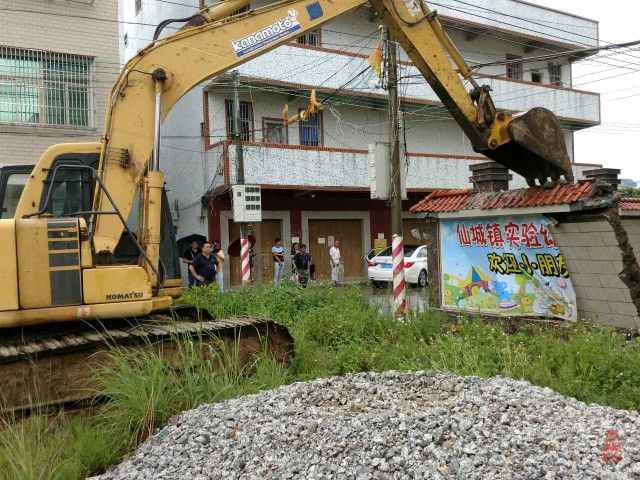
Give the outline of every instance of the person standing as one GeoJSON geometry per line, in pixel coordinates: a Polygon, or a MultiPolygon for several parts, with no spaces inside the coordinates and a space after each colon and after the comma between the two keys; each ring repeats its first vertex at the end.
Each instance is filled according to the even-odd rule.
{"type": "Polygon", "coordinates": [[[250,279],[251,283],[255,283],[256,274],[255,263],[255,259],[257,255],[254,250],[254,245],[250,243],[249,255],[250,275],[250,279]]]}
{"type": "Polygon", "coordinates": [[[306,251],[306,244],[300,244],[299,250],[297,254],[295,255],[294,260],[295,265],[298,276],[298,281],[305,289],[309,276],[309,267],[311,263],[312,258],[306,251]]]}
{"type": "Polygon", "coordinates": [[[196,280],[196,286],[204,286],[215,282],[218,262],[213,254],[213,246],[211,242],[205,242],[202,247],[202,253],[195,257],[189,268],[196,280]]]}
{"type": "Polygon", "coordinates": [[[335,240],[329,252],[330,256],[331,272],[331,279],[335,287],[338,283],[340,278],[341,260],[341,253],[339,247],[339,241],[335,240]]]}
{"type": "Polygon", "coordinates": [[[290,256],[291,261],[292,271],[291,281],[295,281],[297,284],[297,277],[296,266],[294,260],[294,259],[296,255],[299,251],[299,243],[297,242],[292,245],[292,248],[290,256]]]}
{"type": "Polygon", "coordinates": [[[213,243],[213,253],[218,261],[217,274],[217,281],[218,287],[220,292],[223,292],[224,288],[224,282],[223,265],[226,260],[223,252],[221,248],[220,241],[216,239],[213,243]]]}
{"type": "Polygon", "coordinates": [[[189,268],[193,261],[201,252],[198,240],[192,240],[189,248],[184,252],[183,257],[183,263],[187,264],[188,274],[188,288],[191,288],[194,284],[196,280],[192,273],[190,268],[189,268]]]}
{"type": "Polygon", "coordinates": [[[281,285],[281,279],[284,269],[284,248],[281,244],[281,238],[275,238],[274,245],[272,248],[272,255],[274,262],[274,283],[277,285],[281,285]]]}

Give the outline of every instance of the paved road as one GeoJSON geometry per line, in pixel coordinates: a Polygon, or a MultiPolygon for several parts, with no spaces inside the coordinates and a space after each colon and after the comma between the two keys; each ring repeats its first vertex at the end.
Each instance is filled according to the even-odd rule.
{"type": "MultiPolygon", "coordinates": [[[[379,311],[382,313],[391,313],[393,306],[393,295],[390,285],[388,288],[378,289],[370,287],[365,288],[364,292],[367,296],[370,303],[376,303],[380,306],[379,311]]],[[[422,310],[428,307],[428,289],[422,289],[411,287],[406,287],[406,296],[408,308],[422,310]]]]}

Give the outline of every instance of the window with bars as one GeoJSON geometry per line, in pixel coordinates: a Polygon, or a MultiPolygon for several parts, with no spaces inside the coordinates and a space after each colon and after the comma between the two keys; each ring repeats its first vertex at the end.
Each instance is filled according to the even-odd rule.
{"type": "Polygon", "coordinates": [[[93,123],[93,115],[92,58],[36,50],[6,47],[0,47],[0,122],[9,123],[91,127],[93,123]]]}
{"type": "Polygon", "coordinates": [[[300,144],[304,146],[310,146],[323,147],[323,125],[322,112],[319,112],[309,117],[308,117],[306,121],[300,121],[300,144]]]}
{"type": "Polygon", "coordinates": [[[246,13],[250,11],[250,4],[248,5],[243,7],[231,13],[232,16],[238,15],[244,13],[246,13]]]}
{"type": "Polygon", "coordinates": [[[507,77],[513,79],[523,79],[523,67],[522,56],[506,54],[506,59],[509,63],[506,64],[507,70],[507,77]]]}
{"type": "Polygon", "coordinates": [[[284,126],[281,119],[271,118],[263,118],[263,143],[282,144],[288,144],[288,128],[284,126]]]}
{"type": "Polygon", "coordinates": [[[549,66],[550,84],[556,86],[562,86],[562,84],[561,65],[556,65],[550,64],[549,66]]]}
{"type": "Polygon", "coordinates": [[[542,76],[540,72],[536,71],[532,71],[531,74],[531,81],[535,83],[542,83],[542,76]]]}
{"type": "Polygon", "coordinates": [[[136,15],[141,11],[142,7],[142,0],[135,0],[135,13],[136,15]]]}
{"type": "MultiPolygon", "coordinates": [[[[251,9],[251,4],[249,4],[229,14],[231,16],[239,15],[240,14],[249,12],[251,9]]],[[[220,0],[223,1],[227,1],[225,0],[220,0]]]]}
{"type": "Polygon", "coordinates": [[[321,46],[321,38],[320,29],[312,30],[297,38],[296,43],[301,44],[313,46],[321,46]]]}
{"type": "MultiPolygon", "coordinates": [[[[248,102],[240,102],[239,114],[240,120],[240,132],[242,141],[253,141],[254,136],[253,119],[253,110],[252,103],[248,102]]],[[[227,99],[226,104],[227,136],[227,137],[233,140],[233,132],[234,114],[233,101],[227,99]]]]}

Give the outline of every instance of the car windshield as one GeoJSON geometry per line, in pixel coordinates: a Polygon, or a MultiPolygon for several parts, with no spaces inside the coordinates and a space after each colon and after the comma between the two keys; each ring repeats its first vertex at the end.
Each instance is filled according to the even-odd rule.
{"type": "MultiPolygon", "coordinates": [[[[413,246],[405,245],[404,248],[404,256],[407,257],[412,255],[418,247],[419,246],[413,246]]],[[[390,247],[386,247],[385,249],[380,252],[377,256],[392,256],[392,248],[390,247]]]]}

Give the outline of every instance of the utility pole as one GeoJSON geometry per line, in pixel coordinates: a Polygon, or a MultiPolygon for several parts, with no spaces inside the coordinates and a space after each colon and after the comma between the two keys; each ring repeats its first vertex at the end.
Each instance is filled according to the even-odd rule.
{"type": "Polygon", "coordinates": [[[404,268],[404,259],[402,213],[402,204],[401,187],[399,122],[398,101],[397,57],[395,40],[390,30],[387,29],[388,67],[389,91],[388,96],[390,116],[390,127],[389,138],[391,157],[391,179],[392,203],[391,207],[392,229],[393,288],[396,316],[402,317],[406,306],[404,268]]]}
{"type": "Polygon", "coordinates": [[[242,185],[245,183],[242,138],[242,134],[240,126],[240,112],[239,89],[239,80],[238,71],[234,70],[232,74],[234,95],[233,108],[234,106],[233,119],[233,135],[235,140],[236,152],[237,184],[242,185]]]}
{"type": "MultiPolygon", "coordinates": [[[[241,186],[245,184],[242,137],[242,131],[240,127],[240,112],[239,89],[239,80],[238,71],[234,70],[232,74],[234,95],[233,106],[233,134],[235,142],[236,152],[237,184],[241,186]]],[[[250,259],[250,253],[247,224],[243,221],[240,225],[241,239],[242,285],[251,285],[250,259]]]]}
{"type": "Polygon", "coordinates": [[[402,205],[401,192],[400,169],[400,136],[398,104],[397,67],[397,62],[396,45],[392,33],[387,29],[389,67],[388,71],[389,85],[388,99],[390,107],[390,139],[391,165],[392,193],[392,234],[402,235],[402,205]]]}

